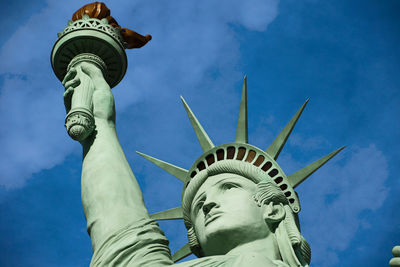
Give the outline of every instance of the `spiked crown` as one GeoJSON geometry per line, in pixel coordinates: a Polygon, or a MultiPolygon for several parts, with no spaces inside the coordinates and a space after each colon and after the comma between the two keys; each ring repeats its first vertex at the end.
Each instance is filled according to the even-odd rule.
{"type": "MultiPolygon", "coordinates": [[[[189,170],[184,169],[163,161],[139,152],[137,153],[179,179],[184,183],[182,194],[182,206],[150,215],[153,219],[158,220],[185,219],[185,226],[189,229],[188,222],[188,212],[190,205],[197,190],[208,177],[207,175],[201,175],[211,166],[225,163],[230,161],[240,165],[249,164],[262,174],[260,179],[269,179],[277,185],[286,197],[290,207],[296,215],[300,210],[299,200],[294,190],[297,186],[339,152],[345,147],[338,149],[311,164],[288,176],[287,177],[276,161],[280,153],[295,125],[309,100],[304,103],[268,148],[264,151],[254,146],[248,144],[247,99],[247,79],[245,75],[243,86],[235,142],[221,145],[215,146],[201,125],[184,99],[181,97],[184,106],[204,153],[196,160],[189,170]]],[[[173,260],[177,261],[191,254],[190,245],[186,244],[173,255],[173,260]]]]}

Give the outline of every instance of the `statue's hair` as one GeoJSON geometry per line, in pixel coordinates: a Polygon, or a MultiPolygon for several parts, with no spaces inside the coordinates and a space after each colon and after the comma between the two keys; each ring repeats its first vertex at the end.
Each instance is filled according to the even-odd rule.
{"type": "Polygon", "coordinates": [[[303,260],[308,264],[310,264],[311,258],[311,251],[310,247],[308,243],[301,234],[299,228],[298,218],[297,214],[293,213],[291,209],[287,204],[289,203],[283,193],[276,185],[269,181],[263,181],[257,184],[257,190],[253,197],[259,206],[263,205],[267,205],[272,202],[274,204],[284,204],[285,213],[285,217],[281,223],[283,223],[285,227],[288,237],[294,250],[298,250],[303,260]]]}
{"type": "Polygon", "coordinates": [[[277,204],[281,203],[284,204],[288,204],[287,198],[284,195],[277,187],[277,186],[270,181],[266,180],[268,181],[263,181],[258,183],[256,192],[253,197],[257,204],[260,207],[265,204],[268,205],[271,201],[273,204],[277,204]]]}
{"type": "Polygon", "coordinates": [[[305,262],[310,263],[311,257],[311,253],[309,245],[300,233],[297,214],[293,213],[288,204],[288,200],[276,184],[263,172],[249,163],[236,161],[236,162],[225,160],[227,161],[219,161],[198,173],[192,180],[187,187],[182,200],[183,214],[185,225],[188,231],[188,237],[190,246],[192,251],[196,256],[200,257],[204,256],[202,250],[195,233],[191,220],[190,214],[191,204],[194,196],[200,187],[208,177],[223,173],[231,173],[239,175],[252,181],[257,185],[257,189],[253,197],[258,206],[269,204],[271,202],[275,204],[282,203],[285,210],[285,217],[281,223],[283,223],[286,229],[293,248],[298,251],[305,262]]]}

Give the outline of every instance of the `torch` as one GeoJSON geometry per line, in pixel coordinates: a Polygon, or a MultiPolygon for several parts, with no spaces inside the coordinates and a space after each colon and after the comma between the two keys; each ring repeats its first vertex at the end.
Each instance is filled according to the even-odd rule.
{"type": "MultiPolygon", "coordinates": [[[[96,65],[102,72],[105,80],[111,88],[115,87],[122,79],[126,73],[127,65],[127,57],[125,51],[126,48],[139,48],[143,46],[151,39],[150,35],[143,36],[131,30],[120,27],[114,18],[110,16],[110,10],[106,7],[104,3],[95,2],[84,6],[74,13],[66,28],[60,33],[51,53],[51,61],[53,70],[58,79],[62,81],[69,70],[83,62],[87,62],[96,65]]],[[[75,88],[71,100],[71,107],[66,116],[65,122],[65,126],[70,137],[75,140],[81,141],[90,135],[95,126],[92,101],[93,87],[89,78],[81,80],[81,83],[75,88]]]]}

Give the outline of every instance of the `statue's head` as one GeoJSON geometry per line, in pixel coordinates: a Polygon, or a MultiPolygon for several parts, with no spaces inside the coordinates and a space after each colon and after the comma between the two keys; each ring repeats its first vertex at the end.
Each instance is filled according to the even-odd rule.
{"type": "Polygon", "coordinates": [[[297,197],[290,185],[288,179],[275,161],[264,152],[247,144],[226,144],[215,148],[201,156],[191,168],[191,178],[184,187],[182,198],[183,217],[188,233],[189,242],[192,252],[199,257],[225,254],[236,247],[243,244],[269,237],[270,242],[274,242],[283,258],[289,262],[303,262],[309,264],[311,256],[309,246],[300,233],[297,213],[300,209],[297,197]]]}
{"type": "Polygon", "coordinates": [[[191,253],[200,257],[204,256],[224,254],[242,244],[263,238],[268,238],[275,243],[284,262],[292,266],[305,266],[309,264],[311,255],[309,246],[300,233],[298,214],[300,210],[299,200],[294,188],[325,163],[339,152],[342,148],[331,153],[287,177],[276,161],[285,143],[303,110],[307,101],[302,106],[278,136],[267,149],[263,150],[248,144],[247,121],[247,88],[245,79],[244,83],[235,142],[218,146],[214,145],[182,97],[184,105],[204,153],[197,159],[189,170],[184,169],[146,155],[138,153],[184,182],[182,197],[182,206],[152,215],[152,218],[160,220],[182,218],[188,231],[189,242],[172,257],[177,260],[191,253]]]}

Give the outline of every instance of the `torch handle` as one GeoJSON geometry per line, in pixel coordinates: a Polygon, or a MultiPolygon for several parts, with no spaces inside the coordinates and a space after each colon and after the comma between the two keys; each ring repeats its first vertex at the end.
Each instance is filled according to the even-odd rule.
{"type": "Polygon", "coordinates": [[[75,109],[84,108],[88,110],[92,111],[92,105],[93,107],[92,98],[94,87],[93,83],[90,77],[86,74],[82,72],[81,68],[77,67],[77,75],[79,75],[80,81],[80,85],[77,86],[74,90],[71,101],[71,110],[75,109]]]}
{"type": "Polygon", "coordinates": [[[90,77],[86,74],[82,72],[81,68],[77,67],[77,76],[79,77],[80,83],[74,90],[71,100],[71,108],[66,117],[65,124],[68,133],[72,139],[79,141],[83,140],[90,135],[94,128],[93,106],[92,97],[94,89],[94,85],[90,77]]]}

